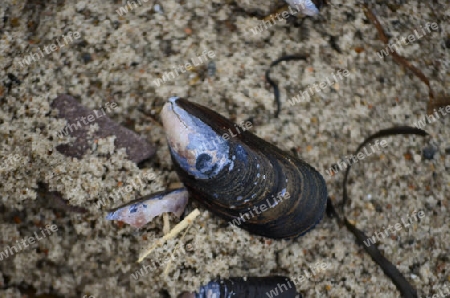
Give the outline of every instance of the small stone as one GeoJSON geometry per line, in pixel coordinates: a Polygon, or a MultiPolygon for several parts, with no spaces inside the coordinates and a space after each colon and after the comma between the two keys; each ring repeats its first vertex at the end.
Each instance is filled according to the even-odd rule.
{"type": "Polygon", "coordinates": [[[445,45],[447,49],[450,49],[450,38],[447,38],[445,41],[445,45]]]}
{"type": "Polygon", "coordinates": [[[115,30],[117,30],[120,26],[120,22],[116,20],[112,22],[112,25],[115,30]]]}
{"type": "Polygon", "coordinates": [[[94,111],[86,108],[79,103],[76,99],[68,95],[63,94],[57,97],[53,102],[51,107],[59,111],[58,116],[67,120],[67,124],[61,133],[76,138],[73,144],[65,144],[57,146],[56,150],[65,155],[81,159],[82,157],[97,139],[102,139],[112,135],[116,136],[114,143],[116,148],[125,148],[129,159],[136,163],[138,163],[153,156],[156,150],[153,146],[134,132],[116,123],[108,118],[105,111],[115,107],[113,104],[99,110],[94,111]],[[90,126],[96,124],[100,127],[91,136],[89,133],[90,126]]]}
{"type": "Polygon", "coordinates": [[[188,35],[192,35],[192,31],[193,32],[191,28],[187,27],[184,29],[185,34],[188,35]]]}
{"type": "Polygon", "coordinates": [[[424,158],[424,159],[428,160],[432,160],[433,159],[436,152],[437,152],[437,148],[435,146],[429,145],[422,150],[422,154],[424,158]]]}
{"type": "Polygon", "coordinates": [[[20,26],[20,22],[19,18],[12,18],[10,22],[11,27],[15,28],[20,26]]]}
{"type": "Polygon", "coordinates": [[[82,59],[85,64],[90,63],[88,62],[92,61],[92,56],[88,53],[83,53],[81,56],[82,59]]]}
{"type": "Polygon", "coordinates": [[[164,12],[162,8],[159,4],[155,4],[154,7],[154,11],[158,13],[163,14],[164,12]]]}
{"type": "Polygon", "coordinates": [[[417,154],[414,154],[413,157],[414,162],[416,163],[420,163],[422,159],[421,155],[417,154]]]}

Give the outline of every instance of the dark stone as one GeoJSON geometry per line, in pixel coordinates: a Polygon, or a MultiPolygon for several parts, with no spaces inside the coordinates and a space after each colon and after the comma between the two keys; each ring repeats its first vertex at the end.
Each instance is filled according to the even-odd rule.
{"type": "Polygon", "coordinates": [[[114,122],[106,116],[106,112],[114,109],[111,105],[101,108],[101,110],[91,110],[83,106],[74,98],[65,94],[59,96],[52,102],[51,107],[59,111],[58,116],[67,120],[67,124],[62,133],[76,138],[72,144],[65,144],[57,146],[57,150],[62,154],[81,159],[88,149],[92,148],[93,143],[97,139],[115,135],[116,137],[114,144],[116,148],[125,148],[129,159],[136,163],[139,163],[153,156],[155,152],[155,147],[150,144],[134,132],[114,122]],[[91,124],[97,124],[99,128],[92,136],[87,135],[91,124]],[[86,117],[90,116],[91,121],[86,117]]]}
{"type": "Polygon", "coordinates": [[[431,160],[433,159],[436,152],[437,152],[437,148],[431,145],[427,145],[422,151],[422,152],[424,159],[431,160]]]}
{"type": "Polygon", "coordinates": [[[84,63],[86,64],[90,62],[91,60],[92,62],[92,56],[88,53],[83,53],[81,56],[84,63]]]}

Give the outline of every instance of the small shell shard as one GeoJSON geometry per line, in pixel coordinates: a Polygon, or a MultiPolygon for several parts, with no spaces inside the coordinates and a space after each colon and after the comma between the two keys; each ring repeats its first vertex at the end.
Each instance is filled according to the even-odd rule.
{"type": "Polygon", "coordinates": [[[184,188],[180,188],[178,189],[156,193],[131,202],[112,211],[106,216],[106,220],[120,220],[136,228],[140,228],[149,222],[153,220],[153,218],[167,212],[173,212],[177,217],[181,216],[188,202],[188,191],[184,188]]]}
{"type": "Polygon", "coordinates": [[[323,4],[322,5],[322,1],[318,0],[315,1],[311,0],[286,0],[286,1],[291,7],[296,9],[298,10],[303,14],[309,16],[315,16],[315,15],[319,14],[319,10],[323,4]]]}

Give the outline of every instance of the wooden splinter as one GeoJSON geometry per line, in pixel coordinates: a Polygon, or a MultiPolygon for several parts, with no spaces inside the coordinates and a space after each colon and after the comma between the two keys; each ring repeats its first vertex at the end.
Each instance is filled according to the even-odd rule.
{"type": "Polygon", "coordinates": [[[174,238],[182,231],[191,225],[197,216],[200,215],[200,211],[196,208],[196,209],[186,216],[184,220],[183,220],[174,227],[169,233],[165,235],[161,238],[153,245],[142,254],[139,258],[137,262],[139,263],[146,257],[156,248],[159,246],[161,246],[167,241],[174,238]]]}

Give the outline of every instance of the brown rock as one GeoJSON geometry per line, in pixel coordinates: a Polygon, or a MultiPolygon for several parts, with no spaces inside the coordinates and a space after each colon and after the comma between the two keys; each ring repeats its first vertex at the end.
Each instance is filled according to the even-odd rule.
{"type": "Polygon", "coordinates": [[[67,156],[81,158],[97,139],[115,135],[116,137],[114,144],[116,148],[126,148],[129,159],[136,163],[138,163],[153,156],[155,152],[155,148],[144,139],[132,131],[116,123],[107,117],[106,113],[117,106],[115,103],[107,104],[99,110],[91,110],[83,106],[74,98],[68,95],[62,94],[57,97],[53,102],[51,107],[58,110],[58,116],[67,120],[67,124],[62,133],[68,134],[77,139],[71,144],[67,144],[59,145],[56,149],[61,153],[67,156]],[[88,132],[91,125],[98,123],[99,129],[90,136],[88,132]]]}

